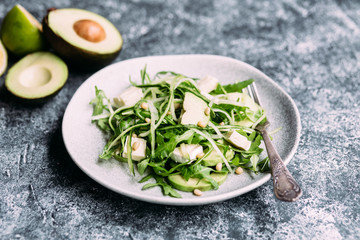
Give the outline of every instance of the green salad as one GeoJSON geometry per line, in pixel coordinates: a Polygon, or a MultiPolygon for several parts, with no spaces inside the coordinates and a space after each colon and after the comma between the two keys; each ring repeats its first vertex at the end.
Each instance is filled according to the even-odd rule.
{"type": "Polygon", "coordinates": [[[119,161],[128,163],[129,171],[135,175],[135,170],[144,177],[139,181],[143,184],[143,190],[155,187],[161,187],[163,194],[173,197],[182,197],[177,190],[191,192],[198,196],[204,191],[218,189],[220,184],[224,182],[229,174],[241,174],[243,170],[250,171],[255,173],[269,171],[268,158],[260,159],[260,153],[264,150],[259,146],[263,137],[254,129],[256,125],[266,120],[266,112],[247,95],[246,87],[255,80],[250,79],[226,85],[220,84],[218,80],[211,76],[205,76],[200,79],[169,71],[161,71],[151,78],[144,67],[140,72],[141,78],[141,85],[130,80],[131,86],[112,100],[106,97],[105,92],[95,87],[95,98],[89,103],[93,105],[92,121],[110,137],[99,157],[105,160],[113,158],[119,161]],[[155,179],[149,183],[144,183],[151,179],[155,179]]]}

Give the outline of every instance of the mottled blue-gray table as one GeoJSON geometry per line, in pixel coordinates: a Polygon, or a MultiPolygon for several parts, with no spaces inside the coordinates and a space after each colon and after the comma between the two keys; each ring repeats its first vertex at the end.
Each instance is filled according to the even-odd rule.
{"type": "MultiPolygon", "coordinates": [[[[105,16],[118,27],[124,38],[124,49],[114,62],[141,56],[192,53],[224,55],[244,61],[260,69],[276,81],[295,101],[301,114],[302,134],[298,150],[288,167],[305,191],[303,197],[296,203],[284,203],[274,199],[271,181],[251,192],[221,203],[194,207],[179,207],[155,205],[134,200],[115,193],[101,186],[84,174],[73,162],[67,153],[61,135],[61,122],[64,111],[74,92],[94,71],[83,73],[71,68],[68,82],[58,95],[41,105],[31,106],[19,102],[4,90],[5,75],[0,78],[0,239],[221,239],[360,239],[360,157],[359,103],[360,99],[360,3],[356,1],[304,1],[287,0],[267,1],[180,1],[143,0],[131,1],[103,0],[99,1],[61,0],[18,1],[40,21],[49,7],[68,7],[85,8],[105,16]]],[[[0,4],[0,21],[16,1],[2,0],[0,4]]]]}

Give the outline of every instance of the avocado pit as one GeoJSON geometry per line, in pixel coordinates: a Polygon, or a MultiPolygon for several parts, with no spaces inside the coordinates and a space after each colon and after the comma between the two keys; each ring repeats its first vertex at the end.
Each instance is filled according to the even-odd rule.
{"type": "Polygon", "coordinates": [[[42,66],[36,65],[27,68],[23,70],[19,77],[19,82],[24,86],[29,88],[40,87],[46,85],[51,79],[51,75],[52,77],[50,70],[42,66]]]}
{"type": "Polygon", "coordinates": [[[86,19],[82,19],[84,20],[79,20],[74,23],[73,28],[77,35],[86,40],[91,42],[95,42],[95,43],[103,41],[106,37],[106,35],[105,31],[102,26],[98,23],[92,20],[86,19]]]}

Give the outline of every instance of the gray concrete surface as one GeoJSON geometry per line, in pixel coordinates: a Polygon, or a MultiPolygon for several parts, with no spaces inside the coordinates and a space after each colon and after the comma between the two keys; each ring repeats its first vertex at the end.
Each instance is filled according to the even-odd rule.
{"type": "MultiPolygon", "coordinates": [[[[249,193],[221,203],[195,207],[176,207],[155,205],[133,200],[106,189],[85,175],[72,161],[65,149],[61,134],[61,122],[64,111],[74,92],[95,70],[84,72],[71,69],[68,82],[58,95],[41,105],[33,106],[17,102],[15,98],[4,90],[5,74],[0,80],[0,239],[360,239],[360,156],[360,110],[359,106],[360,98],[360,3],[356,1],[306,1],[285,0],[265,1],[196,1],[104,0],[100,1],[60,0],[36,0],[32,1],[18,1],[38,19],[42,19],[49,7],[63,8],[68,7],[84,8],[105,16],[117,26],[124,38],[123,50],[115,62],[140,56],[195,53],[224,55],[244,61],[258,68],[275,80],[295,101],[301,114],[302,136],[298,150],[288,167],[305,191],[303,197],[296,203],[282,203],[273,197],[271,181],[249,193]]],[[[9,0],[1,0],[0,5],[0,22],[6,13],[16,2],[9,0]]]]}

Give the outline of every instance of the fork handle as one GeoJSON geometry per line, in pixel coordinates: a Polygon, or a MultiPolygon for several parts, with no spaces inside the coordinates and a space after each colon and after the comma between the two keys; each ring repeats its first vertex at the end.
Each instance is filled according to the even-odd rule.
{"type": "Polygon", "coordinates": [[[275,148],[266,130],[264,128],[261,132],[267,151],[270,162],[271,168],[271,172],[273,177],[274,193],[276,197],[280,200],[290,202],[295,201],[302,196],[302,191],[300,187],[288,170],[275,148]]]}

